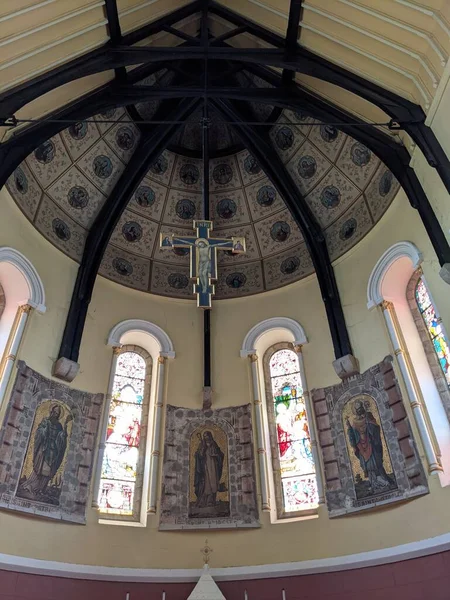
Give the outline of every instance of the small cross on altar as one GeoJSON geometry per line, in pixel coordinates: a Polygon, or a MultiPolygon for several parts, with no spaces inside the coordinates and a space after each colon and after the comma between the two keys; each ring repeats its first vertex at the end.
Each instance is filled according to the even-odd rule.
{"type": "Polygon", "coordinates": [[[217,238],[210,238],[210,232],[214,229],[211,221],[204,220],[202,221],[194,221],[193,228],[196,232],[196,236],[177,236],[173,234],[167,235],[161,234],[160,248],[190,248],[190,277],[195,280],[194,291],[197,295],[197,306],[204,309],[211,309],[211,297],[215,292],[215,285],[211,282],[217,280],[217,250],[228,250],[235,254],[246,253],[245,237],[217,238]]]}

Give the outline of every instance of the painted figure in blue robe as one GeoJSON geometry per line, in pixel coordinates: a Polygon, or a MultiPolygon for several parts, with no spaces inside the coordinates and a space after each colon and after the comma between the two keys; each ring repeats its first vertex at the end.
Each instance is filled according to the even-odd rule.
{"type": "Polygon", "coordinates": [[[214,439],[211,431],[205,431],[202,436],[198,434],[200,441],[198,448],[195,454],[195,465],[194,488],[197,499],[196,506],[200,508],[209,507],[214,507],[217,503],[217,494],[220,490],[220,482],[222,474],[224,458],[224,454],[214,439]]]}
{"type": "Polygon", "coordinates": [[[27,479],[22,485],[23,489],[33,496],[37,499],[41,496],[45,496],[49,482],[53,479],[62,463],[66,451],[68,435],[68,424],[74,419],[70,413],[66,418],[64,428],[60,421],[62,410],[60,404],[55,404],[51,407],[49,416],[42,419],[36,430],[34,437],[33,460],[33,471],[27,479]]]}
{"type": "Polygon", "coordinates": [[[365,476],[368,480],[373,493],[379,492],[393,483],[392,479],[386,472],[383,463],[383,449],[380,426],[375,419],[372,412],[368,411],[362,401],[356,400],[353,406],[354,417],[351,424],[347,416],[346,421],[347,432],[349,441],[359,461],[362,470],[365,476]]]}

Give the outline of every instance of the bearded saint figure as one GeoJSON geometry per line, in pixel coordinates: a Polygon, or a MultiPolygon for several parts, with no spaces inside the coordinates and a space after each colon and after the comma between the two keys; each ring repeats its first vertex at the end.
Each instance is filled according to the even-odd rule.
{"type": "Polygon", "coordinates": [[[356,400],[353,406],[354,417],[351,424],[347,416],[346,422],[348,438],[351,445],[359,462],[364,475],[369,481],[372,491],[375,492],[388,486],[394,482],[392,480],[386,472],[383,463],[383,449],[380,426],[375,419],[372,412],[368,411],[362,401],[356,400]]]}
{"type": "Polygon", "coordinates": [[[64,428],[60,421],[62,410],[60,404],[55,404],[51,407],[49,417],[43,418],[38,426],[34,435],[33,462],[33,471],[20,487],[37,498],[46,494],[47,486],[56,474],[63,460],[67,445],[68,431],[67,433],[68,425],[74,418],[70,413],[66,418],[64,428]]]}

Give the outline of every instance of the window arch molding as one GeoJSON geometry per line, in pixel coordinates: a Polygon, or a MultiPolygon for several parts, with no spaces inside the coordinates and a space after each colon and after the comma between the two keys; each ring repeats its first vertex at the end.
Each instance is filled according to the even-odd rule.
{"type": "Polygon", "coordinates": [[[430,368],[410,304],[407,298],[408,288],[415,273],[421,272],[422,252],[410,241],[401,241],[388,248],[375,264],[368,281],[367,292],[367,305],[370,310],[377,308],[383,316],[397,364],[405,386],[410,406],[422,443],[430,475],[439,475],[442,485],[450,485],[450,425],[436,385],[436,381],[430,368]],[[441,455],[441,449],[447,450],[441,455]]]}
{"type": "MultiPolygon", "coordinates": [[[[266,395],[264,364],[264,359],[268,350],[274,347],[274,352],[282,347],[291,349],[297,354],[305,404],[311,439],[311,447],[315,467],[319,500],[319,504],[324,504],[323,471],[317,447],[315,420],[311,407],[302,353],[302,346],[308,343],[306,334],[302,326],[293,319],[285,317],[273,317],[260,322],[251,328],[244,338],[240,353],[241,358],[248,358],[251,366],[252,385],[259,471],[261,498],[263,511],[270,512],[272,521],[278,520],[283,512],[280,508],[280,493],[276,487],[278,483],[272,469],[268,466],[273,464],[272,455],[268,405],[266,395]]],[[[293,518],[298,517],[300,513],[294,513],[293,518]]],[[[282,516],[287,517],[288,513],[282,516]]]]}
{"type": "MultiPolygon", "coordinates": [[[[153,365],[150,384],[150,393],[148,417],[148,426],[141,507],[141,514],[139,523],[134,524],[146,525],[146,513],[152,514],[156,513],[162,416],[165,386],[165,370],[167,359],[175,358],[175,352],[173,344],[167,333],[157,325],[148,321],[137,319],[129,319],[119,323],[112,328],[107,338],[107,345],[111,347],[113,351],[108,389],[102,421],[99,449],[93,489],[93,507],[98,508],[98,494],[100,485],[102,464],[104,455],[111,398],[118,357],[123,348],[131,348],[137,353],[150,359],[153,365]]],[[[123,524],[133,524],[128,521],[123,524]]]]}
{"type": "Polygon", "coordinates": [[[380,304],[386,299],[383,294],[383,282],[388,271],[393,265],[397,261],[402,258],[406,258],[410,260],[411,265],[410,270],[410,277],[423,261],[423,255],[413,243],[408,241],[401,241],[388,248],[377,262],[370,276],[367,291],[367,305],[370,310],[380,304]]]}
{"type": "Polygon", "coordinates": [[[4,305],[0,322],[0,358],[2,358],[0,365],[0,405],[4,397],[10,380],[17,353],[20,346],[28,317],[31,309],[35,309],[38,313],[45,313],[46,309],[44,285],[37,271],[30,261],[21,253],[14,248],[3,246],[0,250],[0,282],[4,295],[4,305]]]}

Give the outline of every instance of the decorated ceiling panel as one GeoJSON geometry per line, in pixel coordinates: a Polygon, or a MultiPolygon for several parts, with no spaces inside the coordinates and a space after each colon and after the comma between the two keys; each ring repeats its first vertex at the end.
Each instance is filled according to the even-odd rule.
{"type": "MultiPolygon", "coordinates": [[[[89,122],[75,123],[37,148],[16,170],[8,182],[8,189],[23,212],[49,241],[76,261],[80,261],[88,231],[135,151],[141,133],[123,109],[116,109],[95,117],[89,122]]],[[[361,240],[382,216],[400,187],[390,172],[366,147],[331,126],[324,125],[302,114],[284,111],[269,132],[276,149],[323,230],[332,260],[336,259],[361,240]]],[[[254,294],[286,285],[313,273],[313,266],[301,232],[282,199],[257,162],[245,149],[232,155],[213,158],[210,163],[210,212],[217,237],[243,236],[246,240],[246,254],[218,253],[219,277],[216,286],[216,299],[222,299],[254,294]]],[[[185,249],[163,249],[159,247],[161,235],[190,235],[194,219],[202,219],[202,163],[199,159],[166,150],[151,167],[136,190],[112,235],[100,269],[100,274],[126,286],[160,295],[194,299],[192,284],[189,278],[189,251],[185,249]]]]}

